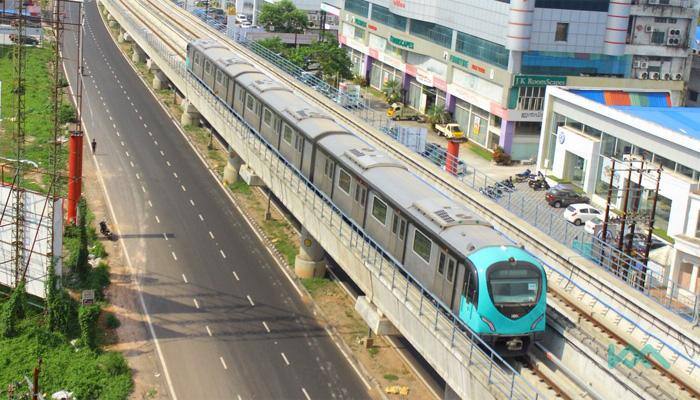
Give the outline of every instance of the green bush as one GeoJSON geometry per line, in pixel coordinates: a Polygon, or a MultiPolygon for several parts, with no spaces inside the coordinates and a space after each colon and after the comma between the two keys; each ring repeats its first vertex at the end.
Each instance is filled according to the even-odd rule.
{"type": "Polygon", "coordinates": [[[110,329],[114,329],[118,328],[121,324],[120,320],[112,313],[108,313],[106,316],[105,321],[106,327],[110,329]]]}
{"type": "Polygon", "coordinates": [[[98,364],[100,369],[105,372],[112,376],[116,376],[124,374],[129,372],[129,368],[124,358],[120,353],[112,352],[101,354],[98,360],[98,364]]]}
{"type": "Polygon", "coordinates": [[[73,106],[65,103],[60,105],[59,112],[59,123],[64,124],[71,122],[77,122],[77,113],[73,106]]]}
{"type": "Polygon", "coordinates": [[[96,349],[98,344],[97,341],[97,323],[100,313],[100,307],[97,305],[90,305],[86,306],[81,306],[79,311],[80,336],[82,345],[86,346],[91,349],[96,349]]]}
{"type": "Polygon", "coordinates": [[[498,165],[510,165],[511,163],[511,156],[507,153],[505,151],[502,147],[498,146],[496,149],[493,153],[493,161],[498,165]]]}
{"type": "Polygon", "coordinates": [[[20,283],[15,289],[7,301],[2,306],[0,313],[0,336],[5,337],[11,337],[16,335],[19,322],[24,318],[26,307],[26,296],[24,287],[24,283],[20,283]]]}
{"type": "Polygon", "coordinates": [[[75,337],[77,333],[77,328],[78,310],[77,303],[71,298],[66,290],[62,288],[56,290],[55,294],[51,299],[47,301],[47,321],[50,330],[61,333],[69,338],[75,337]]]}
{"type": "Polygon", "coordinates": [[[79,231],[78,239],[79,239],[74,267],[81,280],[84,281],[88,274],[90,267],[88,263],[88,243],[87,220],[87,203],[85,198],[81,198],[78,205],[78,233],[79,231]]]}
{"type": "Polygon", "coordinates": [[[84,283],[83,287],[86,289],[91,289],[95,291],[96,300],[100,301],[104,299],[104,290],[110,283],[109,268],[107,264],[103,262],[100,262],[97,267],[93,268],[89,273],[84,283]]]}

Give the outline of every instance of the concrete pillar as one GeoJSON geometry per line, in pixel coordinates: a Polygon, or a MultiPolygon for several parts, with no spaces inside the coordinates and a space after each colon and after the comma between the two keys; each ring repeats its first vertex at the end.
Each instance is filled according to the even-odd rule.
{"type": "Polygon", "coordinates": [[[198,122],[200,115],[196,108],[188,101],[190,100],[185,100],[182,104],[183,113],[181,117],[181,125],[184,127],[189,126],[198,122]]]}
{"type": "Polygon", "coordinates": [[[146,62],[147,67],[149,71],[161,70],[153,60],[152,58],[148,58],[146,62]]]}
{"type": "Polygon", "coordinates": [[[229,153],[228,162],[224,169],[224,174],[223,178],[224,184],[230,184],[235,182],[238,180],[241,168],[243,164],[243,160],[236,152],[229,148],[229,153]]]}
{"type": "Polygon", "coordinates": [[[140,49],[141,48],[137,45],[135,43],[132,47],[133,52],[132,55],[132,61],[137,64],[138,64],[146,62],[147,58],[146,53],[140,49]]]}
{"type": "Polygon", "coordinates": [[[158,69],[153,71],[154,75],[153,79],[152,84],[153,89],[160,90],[164,89],[168,87],[168,82],[169,82],[167,77],[162,71],[158,69]]]}
{"type": "Polygon", "coordinates": [[[324,258],[324,250],[305,228],[302,228],[301,237],[300,249],[295,261],[295,272],[298,277],[303,278],[323,277],[325,273],[325,268],[326,264],[324,258]]]}
{"type": "Polygon", "coordinates": [[[513,140],[515,133],[515,121],[509,121],[504,118],[501,122],[501,128],[499,140],[499,146],[503,148],[506,153],[511,154],[513,140]]]}

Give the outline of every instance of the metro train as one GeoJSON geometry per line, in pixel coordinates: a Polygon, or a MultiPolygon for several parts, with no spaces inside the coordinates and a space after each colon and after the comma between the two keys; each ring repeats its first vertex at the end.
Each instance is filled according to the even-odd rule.
{"type": "Polygon", "coordinates": [[[504,236],[465,207],[453,201],[409,171],[404,164],[369,145],[337,122],[327,113],[314,107],[281,83],[272,79],[235,53],[213,40],[199,39],[188,43],[186,64],[189,72],[260,134],[274,148],[322,191],[350,218],[404,266],[405,270],[444,303],[473,331],[503,355],[523,354],[544,331],[546,320],[546,274],[540,262],[521,248],[513,245],[504,236]]]}

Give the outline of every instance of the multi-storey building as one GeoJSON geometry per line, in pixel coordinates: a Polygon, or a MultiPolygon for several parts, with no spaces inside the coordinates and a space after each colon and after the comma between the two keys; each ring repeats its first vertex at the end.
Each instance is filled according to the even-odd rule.
{"type": "Polygon", "coordinates": [[[683,104],[690,70],[689,48],[691,32],[695,32],[697,12],[690,0],[360,0],[345,0],[340,17],[339,41],[350,51],[356,73],[365,77],[373,87],[380,89],[385,81],[395,79],[402,83],[407,104],[422,112],[434,104],[444,105],[469,136],[470,140],[488,149],[500,145],[516,159],[534,159],[537,154],[545,89],[548,84],[596,88],[630,88],[668,91],[674,105],[683,104]]]}

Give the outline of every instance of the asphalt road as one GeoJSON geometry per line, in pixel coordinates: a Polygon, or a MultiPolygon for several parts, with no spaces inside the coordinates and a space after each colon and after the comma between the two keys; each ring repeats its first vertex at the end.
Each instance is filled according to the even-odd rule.
{"type": "MultiPolygon", "coordinates": [[[[302,399],[369,398],[368,389],[324,329],[316,323],[309,309],[192,149],[119,52],[101,21],[94,0],[86,2],[84,53],[86,68],[83,116],[88,136],[97,140],[97,159],[128,255],[138,273],[143,297],[159,343],[172,388],[179,399],[302,399]]],[[[73,72],[76,58],[75,31],[66,31],[64,50],[67,69],[73,72]]],[[[70,72],[69,80],[75,88],[75,76],[70,72]]],[[[76,10],[66,14],[74,18],[76,10]]]]}

